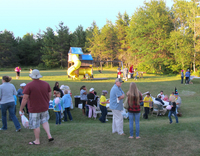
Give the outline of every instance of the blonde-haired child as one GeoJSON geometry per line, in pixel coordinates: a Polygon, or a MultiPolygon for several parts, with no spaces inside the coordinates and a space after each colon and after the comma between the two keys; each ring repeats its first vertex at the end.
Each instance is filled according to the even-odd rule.
{"type": "Polygon", "coordinates": [[[68,116],[70,121],[72,121],[72,117],[70,112],[71,100],[72,100],[68,90],[66,90],[68,89],[64,90],[64,96],[62,97],[63,103],[63,109],[65,110],[64,113],[64,121],[67,122],[67,114],[68,116]]]}
{"type": "Polygon", "coordinates": [[[61,113],[63,113],[63,101],[61,97],[61,93],[58,91],[56,91],[55,98],[53,101],[53,106],[56,117],[56,125],[61,124],[61,113]]]}

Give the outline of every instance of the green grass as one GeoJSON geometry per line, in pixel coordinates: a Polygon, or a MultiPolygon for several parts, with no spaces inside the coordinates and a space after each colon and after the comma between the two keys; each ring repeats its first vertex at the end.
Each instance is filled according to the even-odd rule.
{"type": "MultiPolygon", "coordinates": [[[[94,156],[99,155],[103,156],[110,155],[114,156],[119,155],[153,156],[156,155],[196,155],[200,155],[200,151],[199,147],[200,141],[200,135],[199,131],[200,127],[199,121],[200,117],[199,113],[200,107],[199,103],[200,99],[200,94],[199,90],[200,84],[200,80],[198,79],[193,80],[194,85],[180,85],[180,76],[157,75],[153,74],[145,74],[143,78],[135,81],[140,91],[143,92],[150,91],[153,96],[155,96],[162,90],[169,96],[176,86],[182,99],[181,111],[183,116],[179,118],[179,124],[174,123],[170,125],[167,115],[161,117],[149,116],[149,120],[140,119],[140,140],[132,139],[128,139],[129,133],[129,127],[128,120],[124,120],[124,128],[125,136],[121,136],[111,133],[112,125],[112,118],[107,123],[103,124],[97,120],[85,118],[82,114],[81,109],[75,108],[71,111],[74,121],[65,123],[59,126],[55,126],[55,117],[53,111],[50,112],[52,116],[49,122],[52,135],[55,139],[55,141],[51,143],[48,142],[46,134],[41,127],[41,145],[38,146],[28,145],[28,142],[34,140],[33,131],[23,128],[20,133],[16,133],[12,122],[8,121],[8,131],[0,131],[0,155],[60,155],[70,155],[74,156],[79,155],[89,155],[94,156]]],[[[79,88],[85,84],[88,90],[93,86],[100,96],[102,90],[110,90],[114,83],[116,76],[116,71],[106,69],[101,74],[97,71],[94,71],[94,77],[98,78],[107,76],[108,80],[72,80],[67,77],[65,70],[50,70],[40,71],[43,76],[42,80],[48,81],[52,89],[56,81],[57,81],[61,84],[67,85],[71,88],[73,96],[75,95],[79,95],[79,88]]],[[[18,90],[19,84],[24,82],[28,84],[31,80],[28,76],[29,71],[22,71],[20,79],[16,81],[14,72],[6,72],[0,71],[0,76],[7,75],[13,77],[12,82],[18,90]]],[[[134,81],[133,79],[129,79],[128,81],[122,84],[122,88],[126,93],[129,88],[130,82],[134,81]]],[[[18,119],[20,119],[19,115],[17,114],[18,119]]],[[[17,107],[19,110],[19,102],[17,107]]],[[[172,118],[174,122],[176,120],[172,118]]]]}

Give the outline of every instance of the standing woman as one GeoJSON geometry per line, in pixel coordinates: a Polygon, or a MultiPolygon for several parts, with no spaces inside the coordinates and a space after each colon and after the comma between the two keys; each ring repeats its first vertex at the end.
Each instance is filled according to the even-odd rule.
{"type": "Polygon", "coordinates": [[[85,110],[87,99],[87,91],[86,86],[82,86],[80,89],[80,99],[82,103],[82,110],[84,116],[85,114],[85,110]]]}
{"type": "Polygon", "coordinates": [[[7,110],[9,110],[9,113],[14,124],[16,129],[16,132],[19,132],[21,129],[20,123],[15,115],[15,103],[13,95],[17,95],[16,89],[15,89],[14,85],[10,83],[11,79],[9,76],[3,76],[2,79],[2,85],[0,85],[0,100],[2,116],[2,122],[3,126],[0,130],[7,130],[7,118],[6,120],[7,115],[6,114],[7,110]]]}
{"type": "Polygon", "coordinates": [[[135,120],[136,132],[136,139],[139,139],[140,138],[139,134],[140,124],[139,126],[140,116],[140,102],[142,102],[142,96],[137,87],[135,83],[133,81],[131,84],[130,82],[130,87],[128,92],[127,93],[129,108],[128,108],[129,124],[130,134],[129,138],[133,138],[133,120],[135,120]]]}
{"type": "Polygon", "coordinates": [[[55,85],[53,89],[54,93],[54,97],[56,93],[56,91],[59,91],[61,95],[61,99],[64,95],[63,92],[60,88],[59,86],[59,82],[55,82],[55,85]]]}

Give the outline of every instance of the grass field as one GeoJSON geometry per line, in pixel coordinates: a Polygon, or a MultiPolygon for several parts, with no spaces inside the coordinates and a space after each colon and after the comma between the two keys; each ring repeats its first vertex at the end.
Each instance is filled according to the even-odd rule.
{"type": "MultiPolygon", "coordinates": [[[[144,78],[136,80],[130,79],[121,85],[125,93],[129,88],[130,82],[135,81],[139,89],[142,93],[148,91],[155,97],[162,89],[166,95],[170,95],[176,86],[182,100],[181,111],[183,116],[179,118],[179,124],[175,124],[175,118],[172,118],[174,123],[170,125],[167,115],[159,117],[152,116],[150,115],[148,120],[140,119],[140,135],[141,139],[128,139],[129,133],[129,127],[128,120],[124,120],[124,128],[125,136],[121,136],[111,133],[112,123],[112,118],[107,123],[103,124],[97,120],[85,118],[82,114],[81,109],[75,108],[71,110],[73,121],[71,122],[63,123],[59,126],[55,126],[55,117],[52,111],[53,116],[49,122],[52,135],[56,140],[50,143],[49,144],[46,134],[41,127],[41,145],[28,145],[28,142],[34,140],[33,131],[23,128],[20,133],[16,133],[13,122],[8,121],[8,131],[0,131],[0,156],[21,155],[70,155],[74,156],[79,155],[85,155],[94,156],[98,155],[102,156],[110,155],[114,156],[129,155],[143,156],[166,155],[187,155],[192,156],[200,155],[200,135],[199,131],[200,127],[200,103],[200,94],[199,90],[200,86],[200,80],[198,79],[193,80],[194,85],[188,85],[180,84],[180,76],[157,75],[153,74],[145,74],[144,78]]],[[[99,96],[104,89],[110,91],[116,77],[116,70],[104,70],[101,74],[94,70],[94,78],[103,78],[107,76],[108,80],[71,80],[66,75],[66,71],[62,70],[50,70],[48,71],[40,71],[43,76],[42,80],[48,81],[52,89],[57,80],[62,86],[62,84],[67,85],[71,88],[73,96],[79,95],[79,89],[82,85],[86,85],[87,89],[94,87],[99,96]]],[[[28,77],[29,71],[23,71],[19,80],[15,80],[15,72],[6,72],[0,71],[0,76],[7,75],[13,77],[12,82],[18,90],[19,84],[24,82],[27,83],[32,80],[28,77]]],[[[19,108],[19,102],[16,107],[19,108]]],[[[19,115],[17,114],[18,119],[20,119],[19,115]]]]}

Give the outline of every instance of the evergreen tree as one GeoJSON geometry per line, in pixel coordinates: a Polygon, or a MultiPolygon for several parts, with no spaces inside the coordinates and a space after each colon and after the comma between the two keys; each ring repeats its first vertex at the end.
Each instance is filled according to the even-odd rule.
{"type": "Polygon", "coordinates": [[[44,33],[43,38],[43,47],[41,49],[42,56],[42,60],[45,64],[46,67],[58,67],[60,63],[58,48],[57,36],[54,35],[54,33],[53,29],[48,27],[44,33]]]}
{"type": "Polygon", "coordinates": [[[57,28],[58,37],[57,35],[58,50],[60,57],[59,57],[60,59],[61,67],[63,67],[67,65],[68,57],[68,52],[70,48],[70,39],[69,30],[67,26],[64,26],[64,24],[62,21],[59,25],[59,28],[57,28]]]}
{"type": "Polygon", "coordinates": [[[1,57],[0,66],[3,67],[10,67],[14,66],[19,65],[18,62],[19,60],[16,54],[17,54],[17,41],[16,41],[12,32],[5,30],[1,32],[0,33],[0,59],[1,57]]]}
{"type": "Polygon", "coordinates": [[[168,50],[167,40],[168,41],[170,34],[170,33],[173,28],[172,22],[169,15],[170,15],[169,11],[164,2],[164,1],[160,0],[160,1],[153,0],[149,3],[145,2],[143,7],[139,8],[132,17],[131,21],[130,22],[130,28],[128,32],[128,39],[130,42],[130,48],[133,52],[133,58],[137,56],[137,62],[133,62],[137,65],[140,63],[139,67],[143,70],[148,70],[154,72],[161,71],[166,72],[170,65],[167,59],[165,58],[168,58],[170,54],[168,50]]]}

